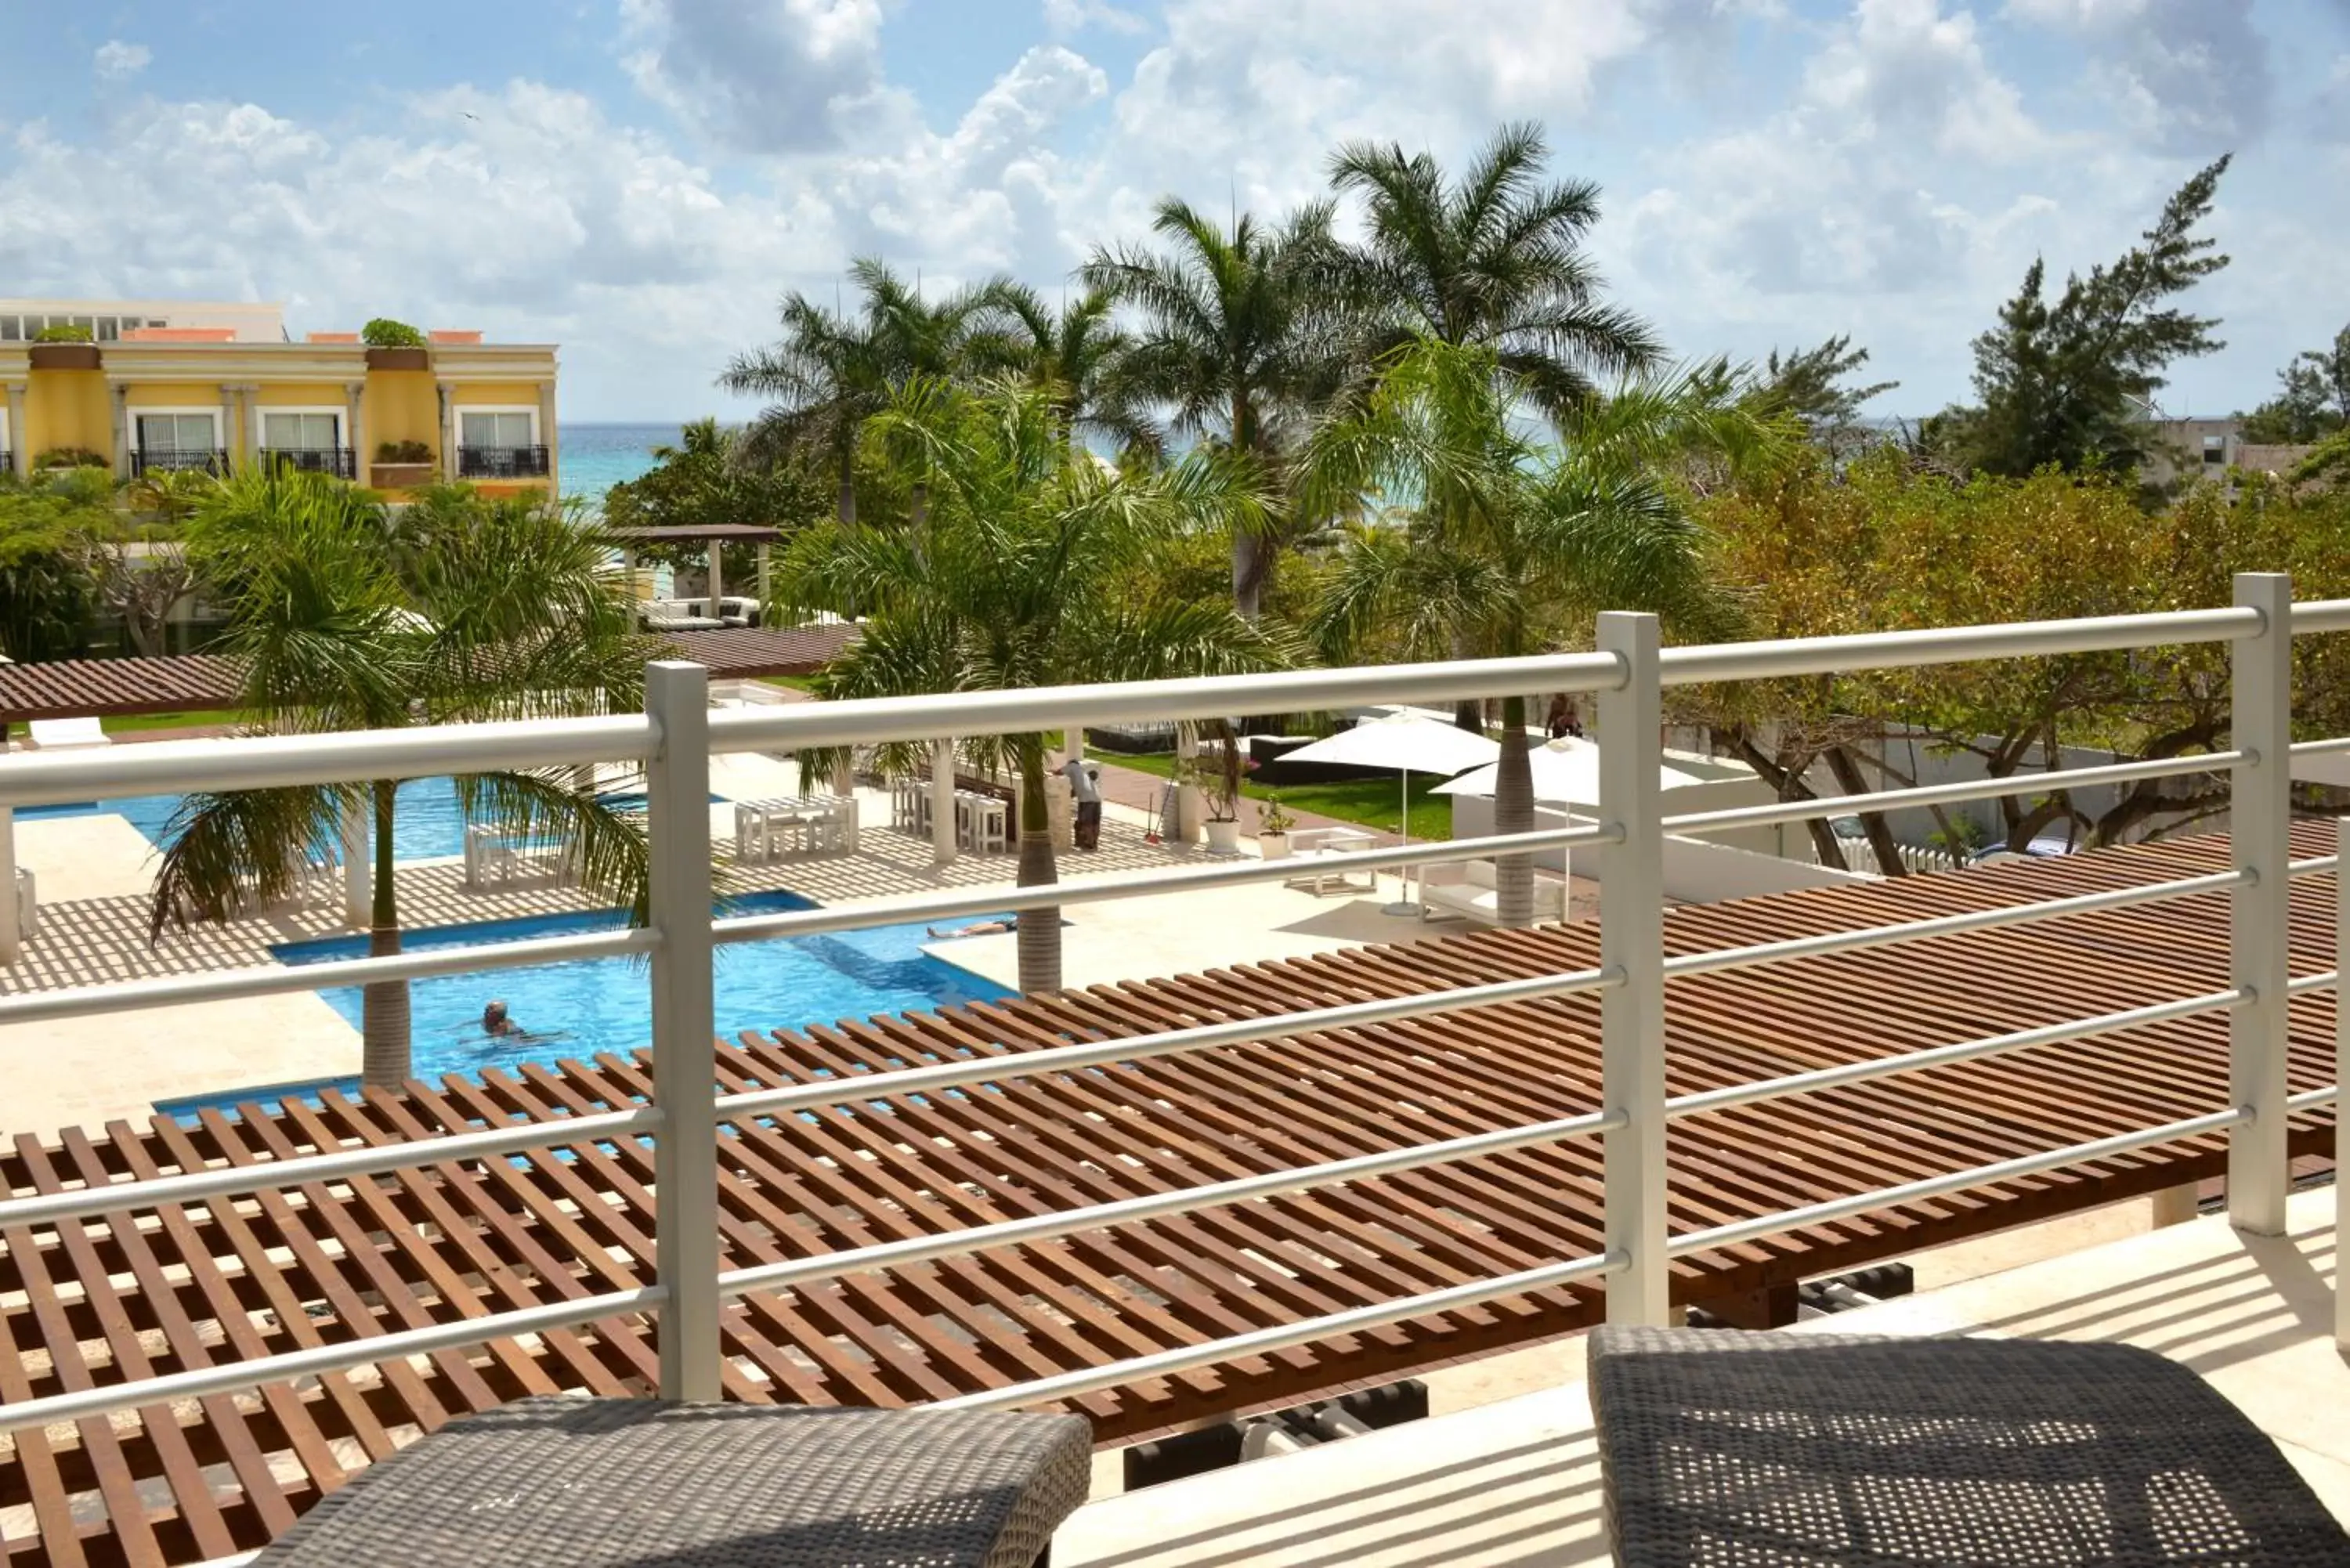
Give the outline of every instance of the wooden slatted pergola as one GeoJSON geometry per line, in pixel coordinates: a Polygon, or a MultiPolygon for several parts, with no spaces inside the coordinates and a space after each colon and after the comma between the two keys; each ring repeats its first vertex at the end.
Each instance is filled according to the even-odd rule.
{"type": "MultiPolygon", "coordinates": [[[[1597,998],[1584,994],[917,1096],[885,1096],[735,1129],[721,1143],[721,1248],[728,1268],[816,1254],[1509,1127],[1595,1108],[1600,1078],[1597,998]]],[[[1601,1246],[1599,1143],[1581,1139],[735,1301],[724,1320],[728,1397],[897,1406],[993,1387],[1592,1253],[1601,1246]]],[[[653,1273],[651,1150],[623,1141],[0,1234],[0,1401],[639,1285],[653,1273]]],[[[632,1317],[35,1433],[0,1448],[0,1502],[38,1531],[6,1539],[6,1565],[194,1562],[265,1541],[359,1467],[453,1416],[531,1392],[646,1393],[656,1382],[655,1324],[632,1317]]],[[[1675,980],[1669,988],[1669,1080],[1678,1095],[2193,995],[2228,984],[2224,894],[1675,980]]],[[[1673,1228],[1686,1231],[2191,1116],[2227,1103],[2227,1021],[2218,1012],[1678,1120],[1669,1136],[1673,1228]]],[[[1553,972],[1596,962],[1596,929],[1498,930],[743,1040],[717,1048],[716,1077],[730,1091],[1553,972]]],[[[0,1163],[0,1187],[16,1194],[630,1106],[650,1094],[647,1063],[610,1056],[325,1104],[16,1140],[0,1163]]],[[[1241,1410],[1272,1407],[1575,1331],[1597,1319],[1599,1291],[1576,1285],[1106,1390],[1070,1402],[1111,1443],[1241,1410]]],[[[2225,1138],[2216,1134],[1894,1207],[1677,1261],[1676,1296],[1715,1302],[2221,1173],[2225,1138]]],[[[1665,940],[1679,954],[2019,903],[2224,869],[2225,841],[2200,840],[1670,911],[1665,940]]],[[[2332,995],[2314,992],[2291,1006],[2293,1090],[2332,1082],[2332,995]]],[[[2294,969],[2333,967],[2330,877],[2294,886],[2294,969]]],[[[2296,1154],[2330,1148],[2330,1111],[2294,1118],[2296,1154]]],[[[2330,833],[2304,826],[2296,854],[2330,852],[2330,833]]]]}

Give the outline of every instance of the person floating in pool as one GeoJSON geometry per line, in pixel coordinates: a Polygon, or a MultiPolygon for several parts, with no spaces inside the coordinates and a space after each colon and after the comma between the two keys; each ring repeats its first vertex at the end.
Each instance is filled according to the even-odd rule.
{"type": "Polygon", "coordinates": [[[494,1037],[515,1038],[527,1037],[527,1032],[509,1015],[506,1002],[502,999],[493,999],[485,1005],[482,1018],[482,1027],[484,1033],[494,1037]]]}
{"type": "Polygon", "coordinates": [[[934,927],[926,928],[927,933],[931,940],[943,940],[1004,933],[1017,930],[1019,916],[1015,915],[1002,919],[983,921],[959,928],[945,929],[934,927]]]}

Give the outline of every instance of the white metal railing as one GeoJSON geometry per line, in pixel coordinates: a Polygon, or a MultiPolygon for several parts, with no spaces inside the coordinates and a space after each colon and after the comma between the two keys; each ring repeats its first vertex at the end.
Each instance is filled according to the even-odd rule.
{"type": "MultiPolygon", "coordinates": [[[[645,954],[652,1002],[653,1104],[622,1110],[0,1199],[0,1228],[72,1226],[102,1214],[620,1137],[651,1137],[658,1192],[655,1284],[0,1406],[0,1432],[224,1391],[639,1312],[659,1312],[661,1391],[670,1397],[718,1395],[723,1299],[1399,1172],[1580,1136],[1603,1139],[1606,1246],[1596,1254],[965,1397],[960,1407],[1033,1404],[1577,1281],[1606,1279],[1612,1321],[1662,1322],[1671,1258],[1999,1180],[2216,1132],[2230,1137],[2230,1214],[2244,1230],[2272,1234],[2283,1225],[2286,1117],[2335,1099],[2335,1087],[2286,1094],[2284,1008],[2289,997],[2334,987],[2334,972],[2290,979],[2285,965],[2290,878],[2333,871],[2336,857],[2288,861],[2288,757],[2350,748],[2350,739],[2292,742],[2287,677],[2292,635],[2350,629],[2350,600],[2293,606],[2283,577],[2242,576],[2235,607],[2177,614],[1667,649],[1648,616],[1606,614],[1592,654],[712,711],[704,671],[685,664],[651,667],[643,715],[30,754],[0,762],[0,809],[163,790],[227,789],[624,760],[645,764],[653,873],[648,928],[292,968],[262,968],[0,997],[0,1024],[584,956],[645,954]],[[1596,694],[1603,744],[1598,824],[1365,851],[1350,862],[1369,870],[1586,846],[1602,846],[1601,961],[1595,968],[719,1096],[711,1068],[712,957],[723,943],[1250,885],[1295,874],[1285,862],[1239,864],[1040,888],[929,894],[840,909],[713,919],[707,787],[712,753],[789,750],[1404,701],[1443,701],[1534,690],[1596,694]],[[729,1272],[719,1268],[716,1154],[720,1127],[831,1106],[1582,992],[1600,997],[1604,1084],[1599,1111],[1161,1193],[729,1272]],[[2233,644],[2233,749],[2205,755],[1668,816],[1658,787],[1663,688],[1883,668],[2186,644],[2233,644]],[[1664,836],[2216,771],[2232,776],[2232,867],[2171,881],[1667,958],[1661,924],[1664,836]],[[2230,984],[2219,991],[1889,1056],[1668,1098],[1662,1049],[1669,981],[1674,978],[2221,892],[2231,901],[2230,984]],[[2226,1106],[2153,1127],[1674,1236],[1667,1226],[1666,1124],[1681,1117],[2223,1011],[2230,1020],[2231,1086],[2226,1106]]],[[[2350,943],[2350,878],[2340,879],[2336,940],[2350,943]]],[[[2350,1070],[2350,1017],[2338,1025],[2339,1070],[2350,1070]]]]}

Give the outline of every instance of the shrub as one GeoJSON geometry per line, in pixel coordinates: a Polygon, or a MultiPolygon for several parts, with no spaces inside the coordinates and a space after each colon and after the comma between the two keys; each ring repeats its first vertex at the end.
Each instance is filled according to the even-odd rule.
{"type": "Polygon", "coordinates": [[[361,329],[360,337],[365,346],[374,348],[421,348],[427,345],[426,335],[414,327],[391,318],[377,317],[367,322],[361,329]]]}
{"type": "Polygon", "coordinates": [[[1261,802],[1260,836],[1285,835],[1295,824],[1295,816],[1283,806],[1277,794],[1268,793],[1261,802]]]}
{"type": "Polygon", "coordinates": [[[36,343],[88,343],[94,341],[93,329],[88,325],[68,324],[54,324],[42,328],[34,335],[32,341],[36,343]]]}
{"type": "Polygon", "coordinates": [[[84,447],[62,446],[44,451],[35,458],[33,466],[36,469],[68,469],[83,467],[111,468],[111,460],[103,453],[84,447]]]}
{"type": "Polygon", "coordinates": [[[430,446],[421,440],[410,440],[380,442],[376,452],[375,461],[382,464],[403,463],[411,464],[429,463],[433,461],[433,453],[430,446]]]}

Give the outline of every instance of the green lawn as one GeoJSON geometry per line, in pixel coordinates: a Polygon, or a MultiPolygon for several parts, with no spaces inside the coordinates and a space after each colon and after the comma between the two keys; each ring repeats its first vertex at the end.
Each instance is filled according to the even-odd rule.
{"type": "MultiPolygon", "coordinates": [[[[1351,781],[1272,788],[1243,780],[1243,794],[1259,800],[1274,793],[1291,812],[1308,812],[1387,833],[1398,832],[1399,784],[1393,775],[1351,781]]],[[[1430,794],[1443,779],[1414,774],[1410,780],[1410,836],[1422,840],[1450,839],[1451,824],[1451,797],[1430,794]]],[[[1092,760],[1166,777],[1172,774],[1173,753],[1130,754],[1103,752],[1090,753],[1092,760]]]]}
{"type": "Polygon", "coordinates": [[[236,711],[214,710],[105,717],[101,722],[103,730],[109,733],[148,730],[230,725],[239,722],[240,716],[236,711]]]}

